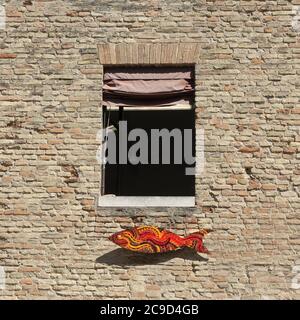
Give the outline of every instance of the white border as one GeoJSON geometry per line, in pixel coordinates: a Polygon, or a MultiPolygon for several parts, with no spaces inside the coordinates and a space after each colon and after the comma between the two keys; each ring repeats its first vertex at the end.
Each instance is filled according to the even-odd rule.
{"type": "Polygon", "coordinates": [[[6,280],[5,270],[3,266],[0,266],[0,290],[5,290],[5,281],[6,283],[5,279],[6,280]]]}
{"type": "Polygon", "coordinates": [[[0,30],[5,30],[6,28],[6,14],[5,5],[4,1],[2,1],[0,0],[0,30]]]}

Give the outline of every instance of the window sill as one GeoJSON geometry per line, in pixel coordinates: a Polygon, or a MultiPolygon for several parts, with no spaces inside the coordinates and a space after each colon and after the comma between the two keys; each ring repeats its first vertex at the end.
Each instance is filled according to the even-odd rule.
{"type": "Polygon", "coordinates": [[[98,206],[101,207],[195,207],[195,197],[191,196],[185,196],[181,197],[177,196],[148,196],[144,197],[138,196],[140,197],[130,196],[123,196],[106,195],[98,197],[98,206]]]}

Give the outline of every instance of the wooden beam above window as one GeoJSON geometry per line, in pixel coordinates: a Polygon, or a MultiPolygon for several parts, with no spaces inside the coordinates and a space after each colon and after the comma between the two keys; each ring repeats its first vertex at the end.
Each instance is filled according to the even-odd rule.
{"type": "Polygon", "coordinates": [[[150,44],[138,43],[123,43],[117,44],[108,43],[104,44],[99,44],[98,49],[100,64],[105,65],[143,65],[168,64],[166,65],[175,64],[181,65],[186,64],[196,64],[199,58],[200,44],[198,43],[154,43],[150,44]]]}

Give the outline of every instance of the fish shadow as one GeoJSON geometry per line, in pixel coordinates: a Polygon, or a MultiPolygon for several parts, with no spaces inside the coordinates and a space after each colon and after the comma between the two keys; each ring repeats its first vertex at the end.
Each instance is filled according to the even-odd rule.
{"type": "Polygon", "coordinates": [[[148,254],[139,253],[130,251],[125,249],[120,248],[115,250],[108,252],[101,256],[96,259],[96,263],[102,264],[124,266],[150,265],[160,264],[171,260],[175,258],[179,258],[192,261],[208,261],[208,258],[203,257],[193,250],[186,248],[181,249],[174,251],[164,253],[148,254]]]}

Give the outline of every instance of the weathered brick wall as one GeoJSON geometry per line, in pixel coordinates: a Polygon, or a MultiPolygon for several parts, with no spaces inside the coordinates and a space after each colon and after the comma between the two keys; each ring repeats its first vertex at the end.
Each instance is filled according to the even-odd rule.
{"type": "Polygon", "coordinates": [[[0,298],[139,298],[300,298],[299,291],[291,288],[294,267],[300,263],[299,164],[300,31],[293,6],[300,6],[300,0],[248,1],[223,0],[217,1],[192,0],[136,1],[107,0],[91,1],[10,0],[6,2],[6,28],[0,31],[0,135],[1,139],[0,178],[0,264],[6,272],[6,288],[0,291],[0,298]],[[205,172],[197,181],[197,207],[189,209],[96,209],[96,200],[100,184],[100,169],[96,159],[98,143],[96,136],[101,126],[101,94],[102,72],[97,53],[97,44],[107,42],[197,42],[201,45],[197,70],[197,127],[205,129],[205,172]],[[107,239],[108,234],[135,224],[152,224],[168,228],[182,235],[202,227],[211,227],[214,231],[206,240],[206,245],[214,253],[207,259],[198,259],[185,252],[164,257],[138,258],[116,249],[107,239]]]}

